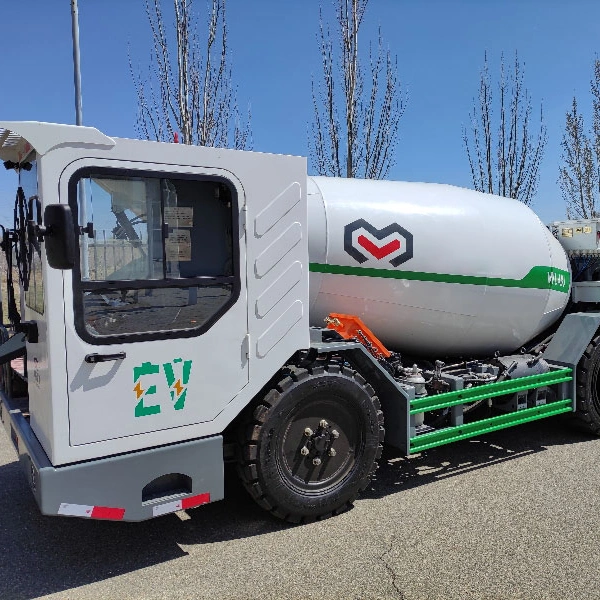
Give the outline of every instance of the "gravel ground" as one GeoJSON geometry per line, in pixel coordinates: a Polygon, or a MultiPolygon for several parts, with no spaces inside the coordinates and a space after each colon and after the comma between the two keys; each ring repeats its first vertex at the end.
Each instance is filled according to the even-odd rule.
{"type": "Polygon", "coordinates": [[[373,599],[377,598],[430,599],[600,599],[600,531],[595,524],[600,510],[600,441],[570,431],[561,419],[550,419],[429,451],[406,460],[387,448],[375,481],[350,512],[324,522],[294,527],[275,521],[249,500],[234,478],[229,478],[226,501],[138,524],[41,517],[21,473],[6,435],[0,433],[0,600],[41,598],[98,600],[107,598],[158,599],[373,599]]]}

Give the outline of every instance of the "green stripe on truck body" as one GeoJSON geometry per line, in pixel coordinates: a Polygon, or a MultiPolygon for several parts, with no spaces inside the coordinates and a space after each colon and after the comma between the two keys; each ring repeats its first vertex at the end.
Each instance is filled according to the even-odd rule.
{"type": "Polygon", "coordinates": [[[484,276],[456,275],[450,274],[384,269],[369,268],[318,263],[310,263],[309,268],[311,272],[369,277],[431,282],[450,283],[468,285],[521,288],[528,289],[548,289],[564,293],[568,293],[570,286],[570,272],[553,267],[541,266],[535,266],[521,279],[496,278],[484,276]]]}

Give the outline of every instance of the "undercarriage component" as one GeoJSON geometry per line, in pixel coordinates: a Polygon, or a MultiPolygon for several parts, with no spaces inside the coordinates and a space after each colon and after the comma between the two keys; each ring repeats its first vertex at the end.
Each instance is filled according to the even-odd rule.
{"type": "Polygon", "coordinates": [[[14,359],[24,355],[26,351],[26,335],[23,333],[17,333],[0,345],[0,365],[9,362],[14,359]]]}
{"type": "Polygon", "coordinates": [[[504,367],[503,374],[503,379],[514,379],[526,376],[547,373],[550,369],[549,365],[544,359],[539,356],[525,354],[523,355],[511,355],[499,357],[496,360],[504,367]]]}

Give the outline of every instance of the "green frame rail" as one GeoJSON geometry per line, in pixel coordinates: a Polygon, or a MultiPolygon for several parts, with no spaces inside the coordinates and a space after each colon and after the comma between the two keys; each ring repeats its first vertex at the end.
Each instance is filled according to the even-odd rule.
{"type": "Polygon", "coordinates": [[[520,424],[527,422],[568,412],[572,412],[572,399],[566,399],[543,405],[501,415],[459,426],[450,427],[417,436],[410,439],[410,455],[435,447],[520,424]]]}
{"type": "MultiPolygon", "coordinates": [[[[528,408],[465,424],[453,426],[411,437],[409,441],[409,454],[414,454],[428,449],[532,421],[573,411],[573,399],[562,399],[557,401],[535,407],[528,408]]],[[[464,390],[458,390],[420,399],[415,399],[410,402],[410,415],[451,407],[484,399],[516,393],[522,391],[573,381],[571,368],[562,368],[548,373],[488,384],[464,390]]]]}
{"type": "Polygon", "coordinates": [[[547,373],[487,384],[467,389],[453,391],[410,401],[410,415],[431,411],[490,398],[565,382],[572,381],[572,369],[566,368],[547,373]]]}

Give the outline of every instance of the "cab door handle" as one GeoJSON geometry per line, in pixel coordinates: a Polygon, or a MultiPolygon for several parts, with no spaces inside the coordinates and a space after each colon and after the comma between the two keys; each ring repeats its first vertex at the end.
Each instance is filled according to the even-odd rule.
{"type": "Polygon", "coordinates": [[[95,353],[86,355],[84,359],[86,363],[94,364],[95,363],[111,361],[117,360],[121,360],[126,358],[126,352],[119,352],[121,353],[107,354],[99,354],[95,353]]]}

